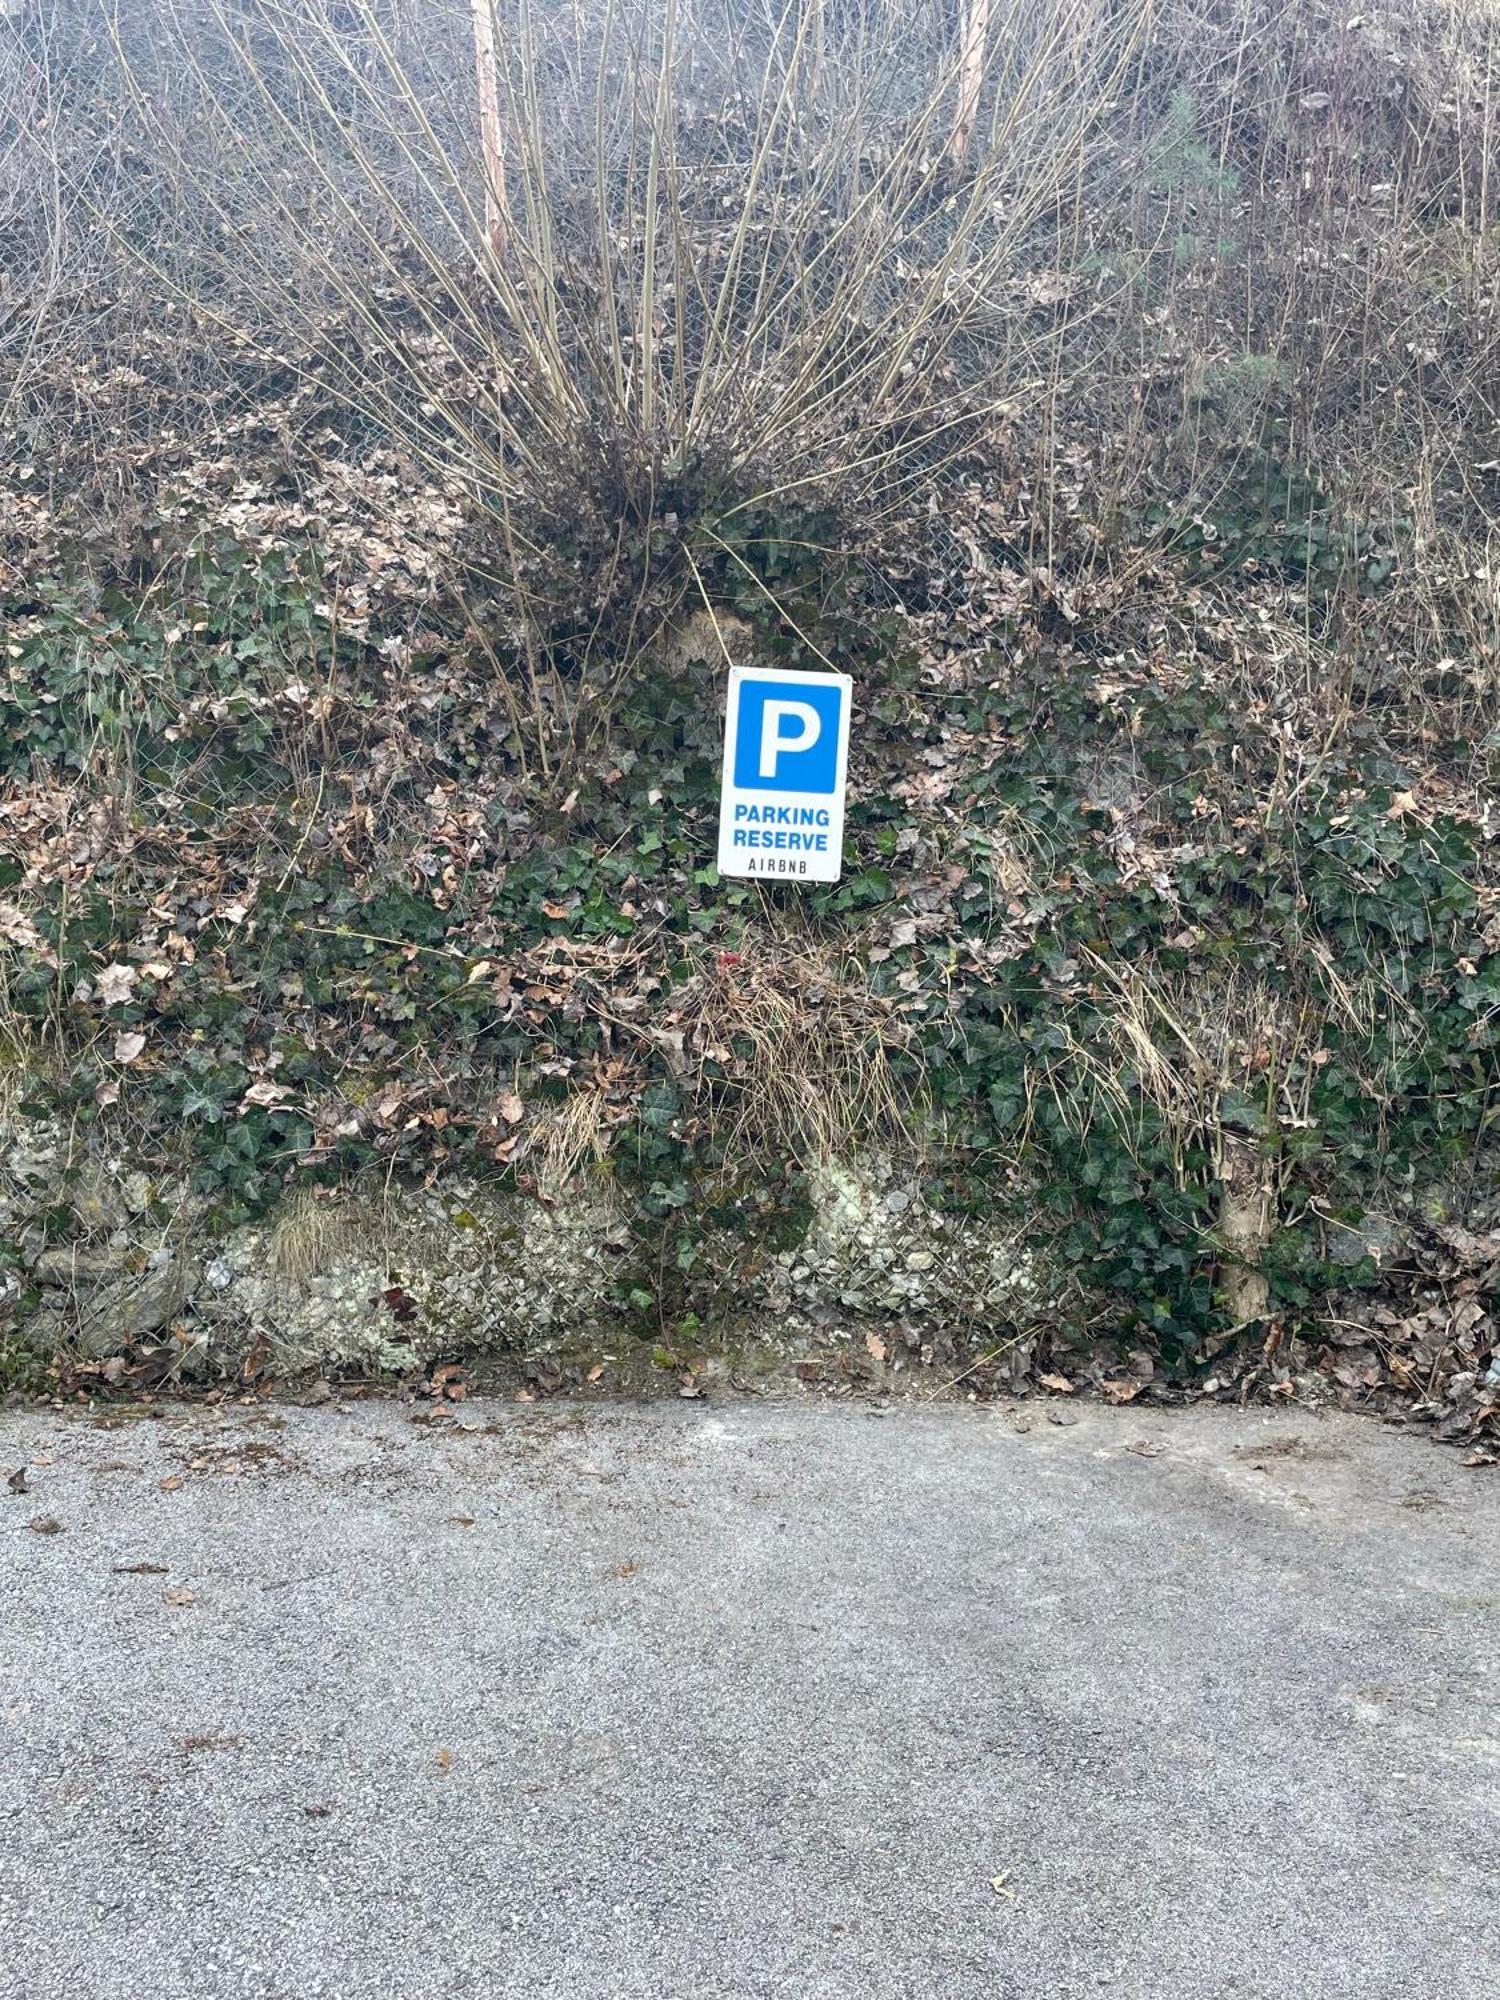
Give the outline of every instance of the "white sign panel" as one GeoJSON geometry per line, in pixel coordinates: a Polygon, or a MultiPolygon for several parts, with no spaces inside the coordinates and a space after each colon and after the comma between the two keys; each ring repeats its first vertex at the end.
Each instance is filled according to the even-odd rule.
{"type": "Polygon", "coordinates": [[[719,875],[833,883],[840,877],[852,682],[846,675],[737,667],[730,669],[717,860],[719,875]]]}

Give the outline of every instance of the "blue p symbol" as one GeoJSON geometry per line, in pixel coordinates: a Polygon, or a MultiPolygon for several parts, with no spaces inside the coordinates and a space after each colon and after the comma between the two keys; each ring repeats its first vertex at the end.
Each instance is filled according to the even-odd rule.
{"type": "Polygon", "coordinates": [[[842,686],[831,678],[826,688],[808,680],[785,682],[755,679],[742,682],[735,752],[734,784],[745,789],[831,794],[835,791],[842,686]]]}

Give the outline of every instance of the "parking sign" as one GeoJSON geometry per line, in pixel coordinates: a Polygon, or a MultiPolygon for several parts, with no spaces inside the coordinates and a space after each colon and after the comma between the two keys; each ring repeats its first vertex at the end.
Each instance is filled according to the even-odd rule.
{"type": "Polygon", "coordinates": [[[735,667],[730,669],[717,864],[720,875],[826,882],[838,881],[841,869],[847,755],[852,684],[846,675],[735,667]]]}

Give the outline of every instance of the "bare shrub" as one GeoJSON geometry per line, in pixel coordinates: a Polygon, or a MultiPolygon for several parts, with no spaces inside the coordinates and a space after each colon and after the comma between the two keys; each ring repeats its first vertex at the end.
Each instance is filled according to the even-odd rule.
{"type": "Polygon", "coordinates": [[[1018,0],[992,14],[987,43],[957,40],[947,10],[770,6],[760,12],[699,0],[644,11],[612,4],[521,5],[494,37],[509,224],[498,230],[493,174],[480,165],[467,10],[434,0],[416,37],[410,7],[172,0],[152,11],[121,5],[112,36],[129,102],[117,129],[174,211],[171,230],[116,210],[111,236],[183,310],[217,325],[230,350],[289,368],[465,489],[492,533],[492,588],[507,638],[531,674],[535,723],[564,679],[600,695],[690,599],[704,601],[706,572],[735,568],[768,516],[824,509],[846,525],[902,510],[1025,384],[1030,339],[988,302],[1027,233],[1058,207],[1141,24],[1097,0],[1040,9],[1018,0]],[[947,144],[962,60],[961,119],[974,130],[958,158],[947,144]]]}

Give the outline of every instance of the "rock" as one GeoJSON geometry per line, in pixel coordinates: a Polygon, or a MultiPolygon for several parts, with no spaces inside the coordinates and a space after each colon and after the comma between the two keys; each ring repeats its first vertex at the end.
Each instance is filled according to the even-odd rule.
{"type": "Polygon", "coordinates": [[[1026,1239],[1021,1206],[956,1218],[930,1208],[915,1177],[882,1158],[872,1158],[828,1164],[810,1178],[814,1218],[798,1260],[790,1267],[791,1295],[780,1309],[800,1325],[813,1324],[821,1307],[840,1307],[880,1320],[960,1317],[972,1326],[1019,1325],[1046,1312],[1055,1283],[1026,1239]]]}
{"type": "Polygon", "coordinates": [[[40,1252],[32,1265],[31,1276],[38,1285],[48,1286],[92,1287],[121,1273],[126,1263],[125,1252],[119,1247],[73,1244],[53,1247],[40,1252]]]}
{"type": "Polygon", "coordinates": [[[92,1167],[83,1177],[73,1193],[71,1204],[75,1216],[86,1229],[93,1231],[112,1230],[131,1220],[129,1211],[111,1175],[92,1167]]]}
{"type": "Polygon", "coordinates": [[[76,1338],[89,1358],[101,1359],[157,1331],[184,1309],[198,1280],[197,1268],[186,1258],[167,1253],[162,1263],[138,1275],[127,1276],[101,1288],[79,1305],[76,1338]]]}
{"type": "Polygon", "coordinates": [[[1331,1262],[1346,1266],[1354,1266],[1369,1258],[1378,1266],[1387,1266],[1408,1246],[1408,1232],[1391,1219],[1376,1215],[1366,1215],[1355,1224],[1334,1223],[1328,1231],[1328,1255],[1331,1262]]]}
{"type": "Polygon", "coordinates": [[[22,1343],[26,1348],[40,1356],[49,1359],[59,1354],[68,1342],[73,1318],[53,1297],[22,1323],[19,1330],[22,1343]]]}
{"type": "Polygon", "coordinates": [[[517,1352],[557,1337],[590,1336],[620,1312],[615,1302],[621,1266],[619,1213],[596,1193],[579,1185],[551,1210],[522,1195],[485,1189],[456,1177],[438,1189],[392,1188],[378,1202],[293,1195],[268,1221],[245,1226],[218,1245],[194,1304],[194,1322],[211,1330],[215,1352],[227,1361],[267,1335],[276,1372],[353,1368],[402,1373],[437,1353],[517,1352]]]}
{"type": "Polygon", "coordinates": [[[118,1182],[121,1201],[132,1218],[137,1218],[147,1212],[153,1199],[153,1185],[148,1175],[138,1169],[123,1173],[118,1182]]]}

